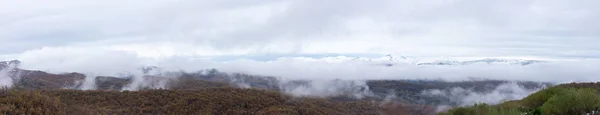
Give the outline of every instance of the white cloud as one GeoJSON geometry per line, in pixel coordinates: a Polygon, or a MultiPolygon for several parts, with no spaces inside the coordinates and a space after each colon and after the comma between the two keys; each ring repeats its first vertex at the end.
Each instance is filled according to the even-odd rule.
{"type": "Polygon", "coordinates": [[[280,83],[281,91],[295,96],[304,96],[323,97],[327,97],[345,95],[349,95],[353,96],[357,98],[362,98],[368,96],[373,96],[375,93],[371,92],[365,81],[357,81],[335,80],[324,80],[322,81],[308,81],[304,84],[300,84],[288,81],[280,83]]]}
{"type": "Polygon", "coordinates": [[[60,0],[51,2],[38,0],[22,1],[0,0],[0,40],[3,44],[0,48],[0,53],[7,54],[18,53],[43,47],[99,46],[117,46],[138,52],[137,55],[149,55],[161,57],[176,55],[214,55],[279,54],[318,54],[327,53],[350,54],[386,54],[390,53],[417,56],[532,56],[574,58],[597,58],[600,54],[598,46],[600,34],[594,31],[600,29],[600,24],[595,21],[599,19],[598,1],[588,0],[574,2],[559,0],[513,0],[500,2],[468,0],[440,0],[430,1],[384,0],[369,1],[351,0],[318,1],[314,0],[221,1],[191,0],[141,0],[119,1],[111,0],[89,1],[60,0]]]}
{"type": "Polygon", "coordinates": [[[0,87],[12,87],[13,83],[13,82],[15,79],[19,79],[19,76],[13,76],[11,75],[13,71],[18,65],[10,63],[11,64],[7,63],[7,65],[0,65],[0,87]]]}
{"type": "MultiPolygon", "coordinates": [[[[421,92],[423,95],[436,96],[443,96],[448,98],[452,103],[456,103],[460,106],[471,106],[475,104],[483,103],[492,104],[492,105],[507,101],[515,100],[519,100],[524,98],[531,94],[542,89],[529,89],[525,87],[513,82],[501,84],[494,89],[489,91],[483,92],[477,92],[470,89],[466,89],[458,87],[449,88],[440,90],[440,89],[429,90],[421,92]]],[[[545,86],[540,86],[541,88],[545,88],[545,86]]]]}
{"type": "Polygon", "coordinates": [[[330,80],[334,79],[353,80],[394,79],[443,79],[453,81],[467,80],[473,78],[495,79],[506,80],[522,80],[556,82],[566,82],[573,81],[577,82],[588,81],[598,81],[597,75],[600,75],[596,69],[600,65],[600,61],[596,60],[554,60],[544,63],[538,63],[525,66],[518,65],[498,64],[480,64],[464,65],[442,66],[419,66],[411,63],[411,59],[395,63],[395,66],[389,67],[383,66],[386,62],[386,57],[364,58],[360,58],[358,62],[349,57],[335,57],[313,58],[308,57],[288,58],[280,58],[270,61],[258,61],[247,59],[236,59],[228,61],[216,61],[210,58],[183,56],[177,56],[165,58],[161,58],[145,57],[137,55],[133,52],[116,50],[108,48],[100,48],[90,47],[86,48],[72,47],[66,47],[62,48],[46,48],[38,50],[33,50],[19,55],[18,59],[22,61],[21,68],[47,71],[55,73],[66,72],[79,72],[94,75],[104,75],[117,76],[123,73],[132,73],[139,72],[139,67],[150,65],[154,65],[163,68],[163,71],[195,71],[205,69],[215,68],[227,72],[239,72],[253,74],[276,76],[289,79],[330,80]],[[373,62],[368,62],[364,60],[370,60],[373,62]]]}

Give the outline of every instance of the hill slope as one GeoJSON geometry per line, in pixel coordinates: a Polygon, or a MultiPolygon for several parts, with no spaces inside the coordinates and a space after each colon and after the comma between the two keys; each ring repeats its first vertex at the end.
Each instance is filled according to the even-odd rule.
{"type": "Polygon", "coordinates": [[[446,115],[506,115],[517,114],[540,115],[597,115],[600,110],[600,82],[595,83],[575,83],[563,84],[548,88],[530,95],[522,100],[508,101],[497,105],[477,104],[473,106],[452,109],[445,113],[439,113],[446,115]]]}
{"type": "Polygon", "coordinates": [[[5,89],[0,92],[0,113],[9,114],[291,114],[330,115],[334,114],[357,115],[367,115],[386,114],[390,115],[399,114],[433,114],[434,107],[420,106],[388,102],[359,101],[347,102],[343,102],[325,99],[313,98],[297,98],[272,91],[252,89],[224,88],[208,88],[200,90],[155,90],[133,91],[93,91],[71,90],[42,90],[30,91],[19,89],[5,89]]]}

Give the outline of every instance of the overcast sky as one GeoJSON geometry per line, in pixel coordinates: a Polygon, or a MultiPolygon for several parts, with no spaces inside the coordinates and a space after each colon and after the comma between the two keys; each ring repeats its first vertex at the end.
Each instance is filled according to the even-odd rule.
{"type": "Polygon", "coordinates": [[[100,50],[123,51],[149,57],[194,56],[286,55],[331,54],[353,54],[376,55],[395,54],[413,56],[501,57],[512,56],[559,58],[600,58],[600,7],[600,0],[511,0],[493,1],[471,0],[427,0],[423,1],[407,0],[219,0],[29,0],[0,0],[0,54],[4,58],[19,58],[26,54],[42,57],[60,52],[78,50],[77,53],[94,52],[100,50]]]}

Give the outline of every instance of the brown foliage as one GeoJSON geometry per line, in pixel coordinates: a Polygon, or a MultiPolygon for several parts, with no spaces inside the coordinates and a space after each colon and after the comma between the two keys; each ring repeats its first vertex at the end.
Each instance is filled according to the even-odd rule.
{"type": "Polygon", "coordinates": [[[44,95],[39,92],[28,92],[30,91],[21,92],[12,90],[8,90],[4,87],[0,93],[0,113],[5,114],[65,114],[65,109],[62,105],[59,98],[44,95]]]}
{"type": "Polygon", "coordinates": [[[221,88],[207,88],[196,90],[154,90],[132,91],[102,91],[98,90],[92,91],[70,90],[33,90],[13,89],[9,90],[5,89],[0,93],[0,113],[9,114],[236,114],[285,114],[290,115],[303,114],[316,115],[320,114],[333,115],[355,115],[396,114],[404,114],[399,112],[409,112],[407,111],[391,111],[406,107],[401,105],[381,106],[376,102],[366,101],[343,102],[326,99],[316,98],[296,98],[272,91],[253,89],[221,88]]]}

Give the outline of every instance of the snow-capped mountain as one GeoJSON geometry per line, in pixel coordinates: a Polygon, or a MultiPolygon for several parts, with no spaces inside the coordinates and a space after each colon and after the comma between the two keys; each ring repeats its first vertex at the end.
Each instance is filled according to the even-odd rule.
{"type": "Polygon", "coordinates": [[[488,58],[484,59],[477,60],[461,61],[439,61],[431,62],[419,63],[416,65],[462,65],[481,64],[502,64],[517,65],[521,65],[523,66],[538,63],[542,63],[545,61],[534,60],[530,60],[512,59],[501,59],[488,58]]]}
{"type": "Polygon", "coordinates": [[[387,66],[404,65],[423,65],[421,66],[430,65],[461,65],[484,64],[489,64],[496,65],[500,64],[515,65],[519,65],[523,66],[533,64],[546,62],[545,61],[535,60],[513,59],[491,58],[476,59],[464,60],[460,60],[454,59],[450,57],[434,58],[424,58],[401,56],[386,55],[381,57],[373,57],[369,58],[365,57],[353,57],[341,56],[318,58],[299,57],[285,58],[280,59],[290,59],[295,60],[316,62],[333,63],[351,63],[370,64],[387,66]]]}
{"type": "Polygon", "coordinates": [[[470,61],[466,61],[462,63],[465,64],[474,64],[479,63],[496,64],[503,64],[520,65],[528,65],[538,63],[542,63],[545,61],[533,60],[525,60],[515,59],[511,60],[507,59],[499,59],[485,58],[487,59],[476,60],[470,61]]]}

